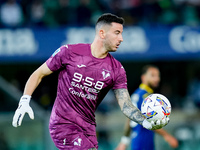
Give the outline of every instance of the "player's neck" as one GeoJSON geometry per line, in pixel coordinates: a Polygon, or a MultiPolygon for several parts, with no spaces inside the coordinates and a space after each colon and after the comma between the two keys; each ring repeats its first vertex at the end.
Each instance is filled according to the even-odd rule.
{"type": "Polygon", "coordinates": [[[102,44],[97,42],[98,41],[94,41],[91,45],[91,53],[94,57],[99,58],[105,58],[106,57],[108,53],[105,49],[102,44]]]}

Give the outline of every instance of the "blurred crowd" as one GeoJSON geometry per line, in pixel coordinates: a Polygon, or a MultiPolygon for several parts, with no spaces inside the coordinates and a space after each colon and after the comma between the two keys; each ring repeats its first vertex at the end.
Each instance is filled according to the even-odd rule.
{"type": "Polygon", "coordinates": [[[49,27],[72,26],[93,26],[96,20],[99,15],[106,12],[110,12],[125,18],[126,24],[124,25],[143,25],[150,24],[157,25],[155,24],[176,25],[183,24],[191,26],[198,26],[200,23],[200,0],[0,0],[0,27],[9,27],[13,28],[20,27],[49,27]]]}

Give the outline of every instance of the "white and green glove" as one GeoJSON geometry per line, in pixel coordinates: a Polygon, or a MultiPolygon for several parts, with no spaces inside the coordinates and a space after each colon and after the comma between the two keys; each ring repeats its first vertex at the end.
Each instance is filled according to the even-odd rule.
{"type": "Polygon", "coordinates": [[[13,126],[16,127],[21,126],[22,121],[25,114],[25,113],[29,113],[28,114],[31,119],[34,119],[34,114],[32,109],[29,104],[30,102],[31,96],[27,95],[23,95],[20,100],[19,103],[19,105],[16,111],[15,112],[12,123],[13,126]]]}
{"type": "Polygon", "coordinates": [[[147,121],[147,119],[144,120],[142,124],[143,127],[150,130],[154,130],[159,129],[165,126],[169,123],[169,118],[164,118],[162,121],[158,120],[156,122],[152,121],[151,122],[147,121]]]}

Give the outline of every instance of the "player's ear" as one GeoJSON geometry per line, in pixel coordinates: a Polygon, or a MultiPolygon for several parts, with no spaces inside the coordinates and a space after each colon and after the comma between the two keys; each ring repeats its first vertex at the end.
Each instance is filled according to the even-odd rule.
{"type": "Polygon", "coordinates": [[[100,38],[104,39],[105,37],[105,30],[101,29],[100,31],[99,29],[99,34],[100,38]]]}
{"type": "Polygon", "coordinates": [[[141,80],[143,83],[145,79],[145,75],[141,75],[141,80]]]}

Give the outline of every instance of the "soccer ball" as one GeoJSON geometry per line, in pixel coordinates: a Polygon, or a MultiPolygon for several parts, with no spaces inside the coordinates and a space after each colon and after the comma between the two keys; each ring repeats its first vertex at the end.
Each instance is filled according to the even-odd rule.
{"type": "Polygon", "coordinates": [[[144,99],[141,107],[141,111],[142,113],[149,122],[160,120],[161,122],[164,119],[169,117],[171,113],[171,105],[169,101],[164,95],[160,94],[151,94],[144,99]]]}

